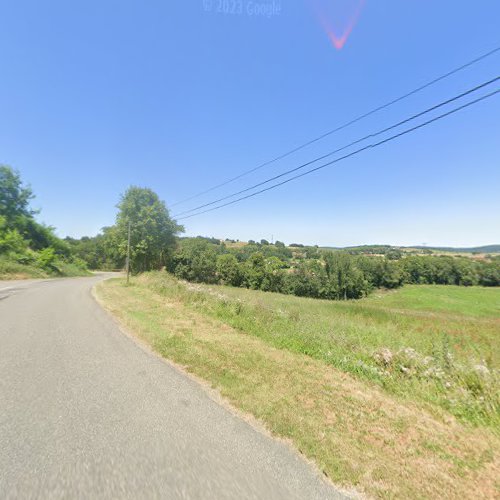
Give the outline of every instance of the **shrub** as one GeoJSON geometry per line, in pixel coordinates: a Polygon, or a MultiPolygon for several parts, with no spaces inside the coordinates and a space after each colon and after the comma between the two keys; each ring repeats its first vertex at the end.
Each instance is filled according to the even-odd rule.
{"type": "Polygon", "coordinates": [[[36,259],[36,263],[37,267],[50,272],[60,272],[56,266],[57,257],[53,248],[49,247],[44,249],[39,252],[36,259]]]}
{"type": "Polygon", "coordinates": [[[231,254],[222,254],[217,257],[217,266],[216,264],[218,278],[222,284],[238,287],[242,285],[244,278],[243,272],[240,268],[240,264],[235,256],[231,254]]]}

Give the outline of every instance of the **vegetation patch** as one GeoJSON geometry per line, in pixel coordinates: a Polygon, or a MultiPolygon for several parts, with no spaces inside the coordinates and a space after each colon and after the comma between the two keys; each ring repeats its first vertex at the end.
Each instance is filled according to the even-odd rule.
{"type": "Polygon", "coordinates": [[[48,274],[41,269],[34,266],[25,265],[20,263],[6,255],[0,255],[0,280],[17,279],[40,278],[48,277],[48,274]]]}
{"type": "Polygon", "coordinates": [[[378,293],[363,301],[364,305],[372,304],[378,308],[384,308],[388,310],[396,310],[421,311],[425,314],[437,313],[453,315],[468,316],[483,318],[500,318],[500,291],[499,287],[491,288],[482,287],[436,286],[421,285],[419,286],[408,286],[394,293],[378,293]]]}
{"type": "MultiPolygon", "coordinates": [[[[239,289],[181,283],[163,273],[151,273],[132,280],[130,287],[121,279],[99,284],[97,295],[122,322],[164,356],[186,367],[188,371],[208,381],[234,405],[258,418],[275,434],[289,439],[336,483],[357,489],[371,496],[402,498],[478,497],[491,498],[499,495],[499,437],[489,425],[493,417],[485,411],[456,417],[431,397],[426,398],[418,373],[425,369],[426,346],[432,345],[428,319],[418,317],[415,331],[409,327],[406,316],[382,311],[372,315],[373,305],[363,314],[361,310],[363,302],[351,303],[311,300],[239,289]],[[399,366],[405,366],[412,374],[401,372],[399,366]],[[381,383],[387,370],[388,385],[381,383]]],[[[440,364],[448,352],[455,355],[453,362],[464,364],[474,350],[466,348],[460,353],[451,342],[434,353],[440,364]]],[[[490,324],[478,343],[481,355],[490,349],[484,344],[494,330],[490,324]]],[[[432,377],[426,384],[434,391],[432,377]]],[[[485,325],[492,319],[480,319],[485,325]]],[[[461,334],[468,335],[466,326],[461,334]]]]}
{"type": "Polygon", "coordinates": [[[167,269],[177,277],[192,282],[229,285],[257,290],[283,293],[297,296],[336,300],[359,299],[369,295],[376,289],[396,289],[407,284],[429,284],[496,287],[500,285],[500,258],[496,256],[477,260],[468,257],[425,255],[412,255],[390,247],[365,247],[332,251],[295,244],[287,248],[281,241],[271,245],[265,239],[258,243],[252,242],[244,246],[236,246],[214,239],[197,237],[181,239],[167,264],[167,269]]]}
{"type": "MultiPolygon", "coordinates": [[[[466,314],[440,314],[423,309],[392,309],[383,306],[384,299],[375,307],[373,298],[352,302],[339,302],[291,297],[285,295],[218,286],[210,286],[180,282],[163,273],[152,273],[147,276],[148,285],[157,291],[173,298],[177,297],[196,310],[222,321],[243,332],[257,337],[277,348],[304,354],[378,385],[390,393],[409,400],[429,404],[431,408],[441,408],[461,419],[476,425],[500,429],[500,392],[498,331],[500,326],[500,318],[493,316],[497,302],[493,301],[484,318],[479,318],[466,314]]],[[[448,287],[435,287],[434,307],[448,302],[448,287]]],[[[473,297],[483,289],[463,288],[473,297]]],[[[384,295],[390,300],[402,290],[384,295]]],[[[495,293],[500,300],[500,289],[486,290],[495,293]]],[[[417,285],[410,289],[421,290],[417,285]]]]}
{"type": "Polygon", "coordinates": [[[88,274],[86,262],[74,255],[69,244],[56,236],[53,228],[38,223],[35,218],[37,212],[30,209],[30,200],[34,197],[30,188],[23,185],[19,174],[8,166],[0,165],[0,279],[6,279],[39,278],[51,276],[80,276],[88,274]]]}

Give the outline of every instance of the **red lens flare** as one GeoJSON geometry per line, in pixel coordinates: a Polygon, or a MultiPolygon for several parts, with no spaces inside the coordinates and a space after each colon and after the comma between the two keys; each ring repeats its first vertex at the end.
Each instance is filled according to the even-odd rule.
{"type": "Polygon", "coordinates": [[[343,48],[358,21],[367,0],[311,0],[315,12],[318,18],[320,23],[327,34],[334,47],[339,51],[343,48]]]}

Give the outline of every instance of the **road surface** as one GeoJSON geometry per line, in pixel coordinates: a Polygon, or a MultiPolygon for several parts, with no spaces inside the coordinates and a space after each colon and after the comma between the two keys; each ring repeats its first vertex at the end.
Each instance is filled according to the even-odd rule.
{"type": "Polygon", "coordinates": [[[224,499],[315,499],[342,498],[341,494],[321,478],[314,468],[286,445],[260,432],[213,400],[201,386],[164,361],[143,349],[121,332],[113,320],[97,304],[91,296],[91,287],[106,276],[102,275],[89,278],[0,282],[0,499],[37,498],[224,499]]]}

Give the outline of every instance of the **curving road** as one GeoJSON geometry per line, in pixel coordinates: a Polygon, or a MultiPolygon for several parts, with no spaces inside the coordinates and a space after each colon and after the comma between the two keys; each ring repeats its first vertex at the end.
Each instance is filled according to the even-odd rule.
{"type": "Polygon", "coordinates": [[[91,296],[91,287],[106,275],[88,278],[36,281],[0,282],[0,499],[145,498],[184,499],[316,499],[343,498],[341,494],[319,476],[312,467],[286,445],[263,434],[212,400],[202,387],[160,359],[145,351],[120,331],[114,322],[97,304],[91,296]]]}

